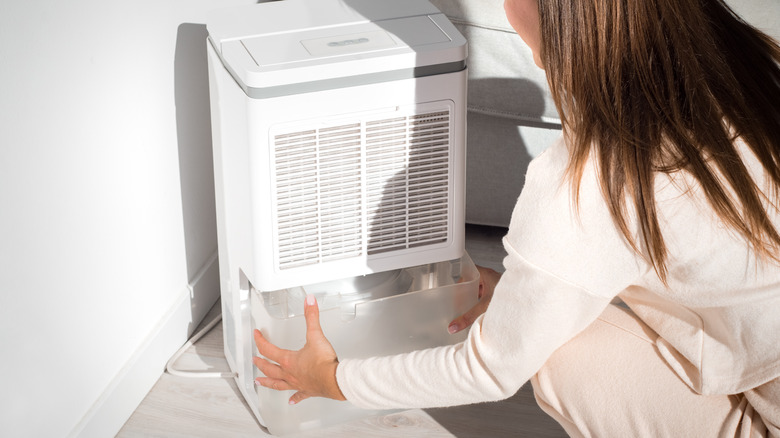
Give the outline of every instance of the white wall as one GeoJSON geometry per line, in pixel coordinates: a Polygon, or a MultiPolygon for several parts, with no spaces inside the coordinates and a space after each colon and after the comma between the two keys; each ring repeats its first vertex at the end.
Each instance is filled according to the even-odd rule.
{"type": "Polygon", "coordinates": [[[2,0],[0,10],[0,262],[0,437],[112,436],[158,378],[167,360],[218,296],[216,280],[214,202],[205,62],[205,27],[191,23],[204,23],[209,9],[255,2],[248,0],[69,0],[2,0]],[[200,278],[193,292],[187,284],[200,278]]]}
{"type": "MultiPolygon", "coordinates": [[[[210,9],[255,2],[251,0],[69,0],[2,0],[0,11],[0,337],[0,437],[112,436],[161,374],[165,361],[175,351],[217,296],[213,256],[216,249],[211,164],[202,26],[210,9]]],[[[777,25],[776,15],[762,13],[762,6],[775,5],[777,0],[734,1],[741,12],[747,4],[758,6],[748,16],[764,27],[777,25]]]]}

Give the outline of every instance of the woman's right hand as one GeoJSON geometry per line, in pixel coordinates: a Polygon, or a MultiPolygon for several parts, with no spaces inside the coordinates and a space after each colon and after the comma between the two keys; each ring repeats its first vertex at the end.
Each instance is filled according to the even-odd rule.
{"type": "Polygon", "coordinates": [[[480,275],[478,296],[479,300],[477,304],[465,313],[452,321],[448,327],[448,331],[452,334],[456,333],[470,326],[479,316],[485,312],[492,297],[496,285],[500,279],[502,274],[492,269],[480,266],[476,266],[480,275]]]}

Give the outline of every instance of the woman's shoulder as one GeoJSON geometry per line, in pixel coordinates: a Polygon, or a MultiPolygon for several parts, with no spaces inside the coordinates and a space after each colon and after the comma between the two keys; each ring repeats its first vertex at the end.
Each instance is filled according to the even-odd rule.
{"type": "Polygon", "coordinates": [[[564,138],[560,138],[529,165],[524,188],[515,207],[505,243],[529,262],[567,281],[593,291],[615,293],[638,275],[643,268],[638,258],[615,225],[600,189],[593,162],[587,163],[579,183],[579,190],[575,192],[574,187],[567,178],[569,151],[564,138]],[[614,274],[608,278],[600,274],[606,270],[614,274]]]}
{"type": "Polygon", "coordinates": [[[562,135],[556,140],[529,163],[527,174],[533,176],[539,174],[551,176],[550,171],[554,175],[561,174],[562,176],[565,172],[569,162],[569,151],[565,137],[562,135]]]}

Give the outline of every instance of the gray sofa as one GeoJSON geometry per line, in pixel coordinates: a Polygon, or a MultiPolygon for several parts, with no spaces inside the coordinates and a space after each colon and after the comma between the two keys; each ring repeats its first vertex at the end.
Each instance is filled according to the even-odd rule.
{"type": "MultiPolygon", "coordinates": [[[[550,95],[543,71],[534,65],[530,51],[512,29],[505,17],[502,0],[429,0],[447,15],[469,41],[469,57],[467,201],[466,219],[468,223],[502,226],[507,226],[516,200],[523,186],[525,172],[529,161],[560,136],[560,121],[550,95]]],[[[780,0],[727,0],[734,10],[753,25],[775,37],[780,39],[780,0]]]]}
{"type": "Polygon", "coordinates": [[[503,0],[429,0],[448,16],[469,42],[469,70],[467,164],[467,206],[466,219],[468,223],[499,226],[507,226],[516,200],[523,186],[525,173],[529,161],[560,136],[560,121],[549,92],[544,72],[533,63],[531,52],[507,22],[503,7],[503,0]]]}

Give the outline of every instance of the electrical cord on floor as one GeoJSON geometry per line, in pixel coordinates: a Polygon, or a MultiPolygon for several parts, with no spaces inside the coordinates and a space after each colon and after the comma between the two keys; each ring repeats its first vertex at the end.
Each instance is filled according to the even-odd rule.
{"type": "Polygon", "coordinates": [[[190,338],[169,360],[166,365],[166,371],[170,374],[182,377],[197,378],[233,378],[237,376],[237,373],[231,372],[192,371],[178,370],[173,365],[183,353],[221,321],[223,315],[219,314],[211,321],[199,331],[190,338]]]}

